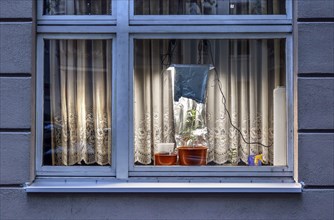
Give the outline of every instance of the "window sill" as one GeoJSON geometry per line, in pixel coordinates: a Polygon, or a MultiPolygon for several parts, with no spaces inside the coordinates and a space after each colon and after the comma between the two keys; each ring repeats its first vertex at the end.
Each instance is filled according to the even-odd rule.
{"type": "Polygon", "coordinates": [[[107,192],[112,193],[302,193],[302,185],[299,183],[185,183],[139,182],[103,182],[99,183],[98,181],[94,182],[90,181],[70,182],[53,182],[50,180],[45,179],[45,180],[34,181],[33,183],[24,187],[26,192],[31,193],[103,193],[107,192]]]}

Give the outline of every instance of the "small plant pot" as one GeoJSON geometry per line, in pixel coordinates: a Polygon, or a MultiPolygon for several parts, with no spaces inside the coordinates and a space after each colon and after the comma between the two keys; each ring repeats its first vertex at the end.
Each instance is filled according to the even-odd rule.
{"type": "Polygon", "coordinates": [[[177,161],[177,154],[175,153],[170,153],[172,154],[166,153],[157,153],[154,155],[155,161],[154,159],[155,165],[159,165],[166,166],[176,165],[177,161]]]}
{"type": "Polygon", "coordinates": [[[208,148],[204,146],[190,147],[183,146],[178,148],[179,162],[180,165],[191,166],[207,165],[207,152],[208,148]]]}

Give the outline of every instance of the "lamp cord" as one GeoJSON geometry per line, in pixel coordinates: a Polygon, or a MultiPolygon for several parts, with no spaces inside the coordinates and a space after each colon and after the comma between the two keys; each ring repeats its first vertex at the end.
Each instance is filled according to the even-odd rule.
{"type": "Polygon", "coordinates": [[[161,61],[162,69],[166,68],[166,69],[171,65],[173,56],[175,50],[177,45],[176,40],[170,40],[168,44],[168,46],[167,53],[163,54],[160,55],[161,59],[161,61]]]}
{"type": "Polygon", "coordinates": [[[214,67],[214,69],[218,86],[220,92],[222,96],[222,100],[224,107],[224,109],[228,116],[229,120],[229,122],[234,129],[239,133],[244,143],[248,144],[249,145],[259,145],[267,148],[271,147],[270,145],[266,145],[262,143],[258,142],[248,142],[243,135],[239,128],[234,125],[232,121],[232,119],[230,113],[227,108],[226,103],[226,98],[223,92],[221,83],[217,69],[215,65],[213,57],[211,44],[210,41],[206,41],[208,44],[210,57],[212,64],[214,67]]]}

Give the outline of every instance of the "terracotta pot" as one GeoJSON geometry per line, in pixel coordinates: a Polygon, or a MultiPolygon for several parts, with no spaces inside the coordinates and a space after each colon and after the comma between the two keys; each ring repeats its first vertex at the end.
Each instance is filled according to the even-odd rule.
{"type": "Polygon", "coordinates": [[[190,147],[183,146],[178,148],[179,162],[180,165],[192,166],[193,165],[206,165],[207,161],[207,150],[208,148],[204,146],[190,147]]]}
{"type": "Polygon", "coordinates": [[[176,165],[177,159],[177,154],[173,153],[172,154],[166,153],[157,153],[154,155],[155,161],[154,159],[155,165],[163,165],[165,166],[176,165]]]}

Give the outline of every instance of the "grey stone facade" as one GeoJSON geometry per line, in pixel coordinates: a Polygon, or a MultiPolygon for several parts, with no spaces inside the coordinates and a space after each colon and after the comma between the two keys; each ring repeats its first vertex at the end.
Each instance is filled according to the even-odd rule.
{"type": "Polygon", "coordinates": [[[0,154],[1,158],[0,169],[0,219],[155,219],[332,219],[334,203],[334,19],[334,0],[295,0],[295,16],[294,29],[296,46],[298,121],[298,175],[299,181],[303,181],[307,186],[302,194],[113,194],[27,194],[23,189],[22,185],[30,180],[30,159],[33,152],[31,148],[32,130],[32,95],[34,87],[32,77],[34,73],[33,66],[33,56],[34,26],[33,16],[34,0],[0,0],[0,154]]]}

